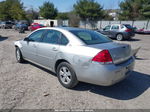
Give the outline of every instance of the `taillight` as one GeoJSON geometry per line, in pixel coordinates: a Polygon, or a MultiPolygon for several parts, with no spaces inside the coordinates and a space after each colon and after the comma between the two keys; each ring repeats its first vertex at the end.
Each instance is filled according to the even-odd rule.
{"type": "Polygon", "coordinates": [[[131,29],[126,29],[125,32],[131,32],[133,30],[131,29]]]}
{"type": "Polygon", "coordinates": [[[103,64],[108,64],[113,62],[112,59],[112,58],[108,50],[103,50],[97,54],[92,60],[92,61],[99,62],[103,64]]]}

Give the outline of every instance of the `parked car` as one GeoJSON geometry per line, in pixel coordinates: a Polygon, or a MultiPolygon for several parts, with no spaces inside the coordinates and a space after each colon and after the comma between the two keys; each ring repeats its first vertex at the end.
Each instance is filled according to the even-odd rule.
{"type": "Polygon", "coordinates": [[[28,25],[24,23],[20,22],[19,22],[14,26],[15,30],[20,30],[21,29],[28,30],[28,25]]]}
{"type": "Polygon", "coordinates": [[[138,34],[150,34],[150,29],[146,29],[142,28],[144,29],[137,29],[136,32],[138,34]]]}
{"type": "Polygon", "coordinates": [[[31,31],[37,30],[37,29],[45,27],[44,25],[36,23],[32,23],[31,26],[30,25],[28,29],[31,31]]]}
{"type": "Polygon", "coordinates": [[[130,39],[130,38],[135,36],[135,34],[134,30],[132,26],[128,24],[114,24],[110,25],[107,25],[104,29],[100,30],[97,31],[105,35],[106,35],[111,38],[114,38],[120,41],[124,39],[130,39]]]}
{"type": "Polygon", "coordinates": [[[94,84],[108,86],[112,85],[126,78],[132,72],[134,65],[134,59],[130,45],[126,44],[116,43],[110,39],[103,35],[97,32],[90,30],[74,28],[66,27],[59,28],[57,27],[52,28],[48,27],[46,28],[42,28],[37,30],[33,32],[27,37],[22,40],[17,41],[14,43],[16,48],[16,57],[17,61],[21,63],[25,60],[27,60],[42,66],[43,67],[47,68],[53,72],[57,74],[58,79],[63,86],[67,88],[72,88],[77,85],[78,81],[81,81],[94,84]]]}
{"type": "Polygon", "coordinates": [[[57,27],[68,27],[70,26],[64,25],[60,25],[57,27]]]}
{"type": "Polygon", "coordinates": [[[12,22],[6,21],[0,23],[0,28],[6,29],[7,28],[12,28],[13,25],[12,22]]]}

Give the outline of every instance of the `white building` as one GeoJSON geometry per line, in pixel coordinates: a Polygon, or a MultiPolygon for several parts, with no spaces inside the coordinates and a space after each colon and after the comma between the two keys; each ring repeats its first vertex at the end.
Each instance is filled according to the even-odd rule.
{"type": "Polygon", "coordinates": [[[62,22],[57,20],[53,20],[47,19],[49,20],[35,20],[32,22],[42,24],[45,26],[49,26],[51,27],[55,26],[59,26],[61,23],[62,22]]]}
{"type": "Polygon", "coordinates": [[[68,26],[68,20],[57,20],[45,19],[46,20],[42,19],[44,20],[35,20],[32,22],[42,24],[45,26],[49,26],[51,27],[58,26],[64,26],[62,25],[68,26]]]}

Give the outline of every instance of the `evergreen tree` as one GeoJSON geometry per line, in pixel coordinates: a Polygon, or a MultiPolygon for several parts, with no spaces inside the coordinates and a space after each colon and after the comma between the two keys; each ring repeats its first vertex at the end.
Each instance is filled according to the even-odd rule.
{"type": "Polygon", "coordinates": [[[54,4],[49,2],[44,2],[44,3],[40,8],[39,6],[40,12],[40,16],[41,16],[46,19],[55,19],[57,16],[58,11],[57,10],[54,6],[54,4]]]}

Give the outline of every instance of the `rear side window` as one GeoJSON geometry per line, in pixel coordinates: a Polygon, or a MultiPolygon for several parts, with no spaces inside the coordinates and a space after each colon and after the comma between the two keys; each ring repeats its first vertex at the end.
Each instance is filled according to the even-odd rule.
{"type": "Polygon", "coordinates": [[[85,43],[85,44],[90,45],[95,44],[99,44],[103,43],[112,42],[112,40],[107,37],[106,37],[103,35],[97,32],[96,32],[89,30],[70,30],[71,34],[72,33],[85,43]]]}
{"type": "Polygon", "coordinates": [[[57,31],[53,30],[48,30],[46,34],[43,39],[44,44],[45,43],[54,44],[59,44],[59,41],[61,33],[57,31]]]}
{"type": "Polygon", "coordinates": [[[119,26],[117,25],[113,25],[111,29],[114,30],[118,30],[119,28],[119,26]]]}
{"type": "Polygon", "coordinates": [[[61,33],[60,44],[61,45],[67,45],[69,42],[67,38],[62,34],[61,33]]]}
{"type": "Polygon", "coordinates": [[[122,24],[121,26],[121,29],[125,28],[122,24]]]}
{"type": "Polygon", "coordinates": [[[28,37],[30,41],[40,42],[42,38],[43,34],[45,30],[39,30],[33,33],[28,37]]]}

